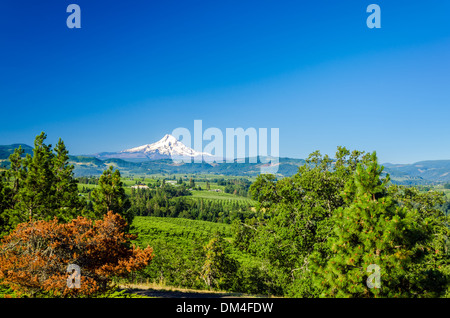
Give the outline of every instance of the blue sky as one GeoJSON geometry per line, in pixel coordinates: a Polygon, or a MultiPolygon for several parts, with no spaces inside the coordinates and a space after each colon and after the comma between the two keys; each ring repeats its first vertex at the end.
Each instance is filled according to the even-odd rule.
{"type": "Polygon", "coordinates": [[[194,119],[202,119],[203,127],[232,128],[280,128],[280,156],[304,158],[315,149],[332,155],[339,145],[354,149],[377,152],[381,162],[408,163],[429,159],[450,159],[450,1],[354,0],[336,1],[326,0],[314,1],[222,0],[208,1],[180,0],[143,1],[51,0],[37,1],[2,0],[0,7],[0,144],[23,143],[32,144],[35,136],[42,131],[47,132],[49,144],[62,137],[72,154],[86,154],[104,151],[115,151],[154,142],[177,127],[193,128],[194,119]],[[66,8],[73,2],[81,7],[81,29],[68,29],[66,8]],[[381,7],[381,29],[368,29],[366,8],[373,2],[381,7]]]}

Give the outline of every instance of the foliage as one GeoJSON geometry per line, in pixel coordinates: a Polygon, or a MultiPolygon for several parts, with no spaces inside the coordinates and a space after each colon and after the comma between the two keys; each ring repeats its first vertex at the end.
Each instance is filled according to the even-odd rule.
{"type": "MultiPolygon", "coordinates": [[[[54,149],[55,155],[53,162],[53,167],[55,195],[55,201],[59,203],[60,214],[64,214],[74,216],[79,213],[82,207],[82,203],[78,197],[78,193],[77,182],[74,178],[73,172],[74,168],[72,165],[69,165],[69,153],[64,143],[60,138],[54,149]],[[67,209],[72,209],[68,214],[67,209]]],[[[68,221],[68,218],[64,219],[68,221]]]]}
{"type": "Polygon", "coordinates": [[[19,296],[17,293],[8,286],[2,285],[0,285],[0,298],[18,298],[19,296]]]}
{"type": "Polygon", "coordinates": [[[11,196],[9,193],[11,191],[9,187],[7,187],[3,180],[4,178],[2,174],[0,172],[0,235],[6,230],[9,228],[9,220],[8,216],[5,212],[5,211],[10,204],[8,201],[10,200],[11,196]]]}
{"type": "MultiPolygon", "coordinates": [[[[268,260],[274,274],[271,278],[282,294],[286,293],[292,284],[298,284],[299,273],[304,286],[312,283],[304,274],[307,267],[309,255],[315,250],[326,255],[328,251],[326,244],[326,239],[332,226],[330,218],[336,208],[343,204],[343,200],[339,195],[350,176],[358,163],[367,160],[367,155],[358,151],[351,152],[346,149],[339,147],[334,160],[317,152],[312,153],[308,158],[305,165],[300,167],[297,174],[291,177],[278,180],[272,175],[260,175],[250,188],[253,198],[258,201],[257,206],[259,213],[257,218],[247,220],[236,228],[234,244],[255,255],[268,260]]],[[[312,290],[309,286],[303,290],[312,290]]],[[[302,297],[312,295],[301,294],[302,297]]]]}
{"type": "Polygon", "coordinates": [[[186,190],[184,186],[176,187],[167,184],[155,189],[133,189],[130,196],[130,202],[131,204],[130,213],[139,216],[174,217],[180,217],[184,218],[225,223],[230,223],[236,218],[243,219],[252,215],[250,202],[246,201],[219,199],[199,198],[191,196],[191,191],[186,190]]]}
{"type": "Polygon", "coordinates": [[[270,269],[258,259],[248,254],[235,249],[229,241],[232,235],[232,226],[225,224],[180,218],[158,217],[136,217],[133,222],[132,232],[139,234],[136,241],[141,247],[151,242],[154,251],[154,257],[149,265],[135,276],[136,281],[150,281],[154,283],[188,288],[226,290],[245,293],[264,294],[271,290],[270,282],[265,281],[270,269]],[[219,257],[212,253],[215,249],[226,252],[219,257]],[[212,275],[209,286],[205,279],[205,274],[212,275]],[[209,245],[215,239],[220,240],[219,244],[209,245]],[[233,266],[226,266],[226,264],[233,264],[233,266]],[[215,284],[214,279],[220,284],[215,284]]]}
{"type": "MultiPolygon", "coordinates": [[[[347,183],[343,193],[343,199],[350,204],[345,207],[339,207],[333,215],[334,233],[328,238],[327,243],[330,249],[330,255],[325,265],[321,266],[322,260],[316,261],[316,257],[322,258],[320,254],[316,253],[312,255],[310,269],[313,273],[313,280],[320,292],[320,296],[331,297],[404,297],[413,295],[416,282],[408,280],[408,272],[410,264],[420,262],[423,255],[415,246],[426,239],[425,234],[420,225],[414,222],[414,211],[398,206],[392,198],[387,195],[386,186],[389,179],[380,180],[382,169],[378,164],[375,153],[372,153],[370,162],[365,165],[359,164],[352,178],[347,183]],[[368,286],[366,282],[368,278],[366,271],[372,263],[379,267],[383,277],[382,286],[368,286]]],[[[418,279],[418,272],[413,279],[418,279]]]]}
{"type": "MultiPolygon", "coordinates": [[[[129,189],[129,185],[147,182],[145,176],[135,180],[122,179],[118,166],[129,170],[138,164],[144,174],[155,164],[159,173],[164,172],[162,162],[136,164],[113,159],[107,161],[78,157],[75,161],[87,163],[95,161],[97,166],[109,165],[100,177],[81,177],[79,190],[68,152],[61,139],[54,148],[45,144],[46,135],[42,133],[36,137],[33,150],[18,148],[10,155],[8,171],[0,171],[0,234],[3,238],[0,254],[0,294],[5,297],[21,295],[59,297],[85,296],[108,297],[128,297],[125,292],[114,289],[111,282],[120,277],[182,287],[298,297],[450,297],[450,266],[449,219],[450,203],[443,194],[431,190],[432,186],[408,187],[392,184],[377,162],[376,155],[339,147],[333,159],[314,151],[294,175],[287,177],[263,174],[258,176],[253,184],[246,178],[236,178],[187,176],[150,180],[149,189],[129,189]],[[67,264],[78,264],[82,270],[81,289],[67,288],[67,264]],[[381,268],[381,289],[369,288],[367,268],[372,263],[381,268]],[[220,190],[209,190],[214,182],[220,190]],[[78,192],[87,193],[87,202],[78,192]],[[132,247],[132,243],[138,244],[142,249],[132,247]]],[[[238,171],[248,175],[249,164],[221,165],[225,172],[238,171]]],[[[192,165],[193,172],[209,169],[207,163],[192,165]]],[[[292,169],[297,164],[286,162],[292,169]]]]}
{"type": "Polygon", "coordinates": [[[223,185],[225,186],[224,191],[226,193],[230,193],[241,196],[246,197],[249,195],[249,189],[251,185],[251,182],[246,179],[240,178],[238,179],[228,179],[226,180],[222,179],[218,179],[217,182],[218,185],[223,185]]]}
{"type": "Polygon", "coordinates": [[[445,207],[449,205],[445,198],[444,194],[435,191],[421,192],[417,188],[394,185],[388,188],[389,195],[397,201],[399,205],[411,210],[417,211],[413,215],[415,223],[421,225],[422,235],[428,238],[414,248],[423,252],[423,260],[412,264],[408,270],[408,276],[417,281],[418,286],[411,288],[412,292],[419,293],[423,296],[432,297],[438,297],[446,292],[448,297],[450,294],[450,228],[450,215],[445,213],[445,207]]]}
{"type": "Polygon", "coordinates": [[[148,296],[142,295],[137,294],[128,292],[126,289],[118,289],[120,288],[114,286],[108,290],[102,293],[97,295],[96,298],[148,298],[148,296]]]}
{"type": "Polygon", "coordinates": [[[425,193],[388,184],[389,177],[382,183],[382,169],[377,165],[375,153],[367,154],[338,147],[335,157],[321,156],[319,152],[312,153],[296,175],[278,180],[273,175],[260,175],[249,190],[257,201],[257,217],[234,223],[234,247],[267,261],[270,269],[267,279],[279,294],[297,297],[337,296],[348,297],[384,296],[441,297],[448,288],[448,237],[448,220],[442,212],[442,206],[435,193],[425,193]],[[369,264],[379,264],[386,278],[391,280],[382,291],[368,290],[364,280],[367,276],[365,270],[369,264]]]}
{"type": "Polygon", "coordinates": [[[84,296],[91,296],[108,291],[111,287],[110,283],[113,276],[125,276],[132,271],[138,270],[149,263],[152,258],[152,249],[148,247],[144,249],[131,247],[130,241],[136,237],[124,232],[126,222],[120,215],[108,212],[102,220],[92,221],[81,216],[68,223],[60,223],[55,219],[51,221],[35,220],[19,224],[14,231],[2,239],[0,247],[0,280],[2,284],[6,284],[18,292],[33,296],[40,295],[46,295],[63,297],[84,296]],[[79,288],[69,288],[67,282],[68,277],[67,272],[68,264],[75,264],[81,267],[81,279],[79,288]]]}
{"type": "Polygon", "coordinates": [[[179,245],[161,238],[152,240],[152,246],[154,250],[154,257],[151,263],[142,270],[137,273],[134,277],[134,282],[151,282],[161,285],[200,289],[205,289],[206,287],[200,275],[202,263],[204,258],[203,241],[195,238],[189,240],[185,240],[185,244],[179,245]]]}
{"type": "Polygon", "coordinates": [[[82,176],[75,179],[81,184],[87,184],[98,185],[99,181],[99,177],[93,176],[82,176]]]}
{"type": "Polygon", "coordinates": [[[2,182],[0,209],[2,224],[1,232],[5,234],[17,225],[30,219],[36,220],[40,219],[49,220],[55,217],[62,222],[70,220],[83,212],[84,203],[78,198],[78,193],[76,183],[73,177],[73,166],[69,164],[68,152],[62,140],[59,140],[54,153],[51,146],[44,143],[46,136],[44,132],[35,138],[33,155],[28,154],[23,159],[23,149],[19,146],[10,157],[11,165],[5,176],[0,177],[2,182]]]}
{"type": "Polygon", "coordinates": [[[92,192],[91,199],[92,197],[93,209],[96,217],[100,217],[110,211],[117,213],[124,217],[128,224],[131,224],[133,217],[133,213],[127,213],[130,205],[127,199],[121,178],[120,171],[116,169],[114,172],[113,166],[109,166],[99,178],[98,185],[92,192]]]}
{"type": "Polygon", "coordinates": [[[221,289],[229,289],[233,284],[233,277],[234,279],[238,268],[238,264],[236,260],[232,258],[227,250],[228,246],[221,236],[216,234],[204,247],[205,253],[205,261],[202,268],[201,277],[209,288],[214,287],[221,289]]]}
{"type": "Polygon", "coordinates": [[[205,257],[205,252],[203,247],[216,232],[220,233],[226,237],[231,237],[231,230],[228,225],[202,221],[192,220],[181,218],[159,217],[145,217],[139,216],[134,219],[131,229],[132,232],[137,234],[137,238],[136,243],[140,246],[145,246],[151,243],[154,250],[154,257],[152,261],[138,276],[144,281],[149,280],[155,283],[190,288],[206,289],[207,287],[201,277],[201,272],[205,257]]]}

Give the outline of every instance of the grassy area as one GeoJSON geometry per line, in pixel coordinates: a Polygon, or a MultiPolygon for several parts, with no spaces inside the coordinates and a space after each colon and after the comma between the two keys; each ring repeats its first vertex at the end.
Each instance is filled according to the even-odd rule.
{"type": "Polygon", "coordinates": [[[442,185],[437,185],[433,186],[433,190],[437,191],[438,192],[443,192],[445,195],[448,201],[449,199],[450,201],[450,189],[446,189],[445,190],[444,185],[440,184],[442,185]]]}
{"type": "Polygon", "coordinates": [[[89,194],[85,191],[87,190],[91,190],[91,191],[95,189],[99,185],[91,184],[87,184],[79,183],[77,184],[79,195],[80,195],[86,198],[88,198],[89,194]]]}
{"type": "MultiPolygon", "coordinates": [[[[139,235],[135,243],[142,247],[157,245],[159,241],[164,241],[164,244],[171,244],[188,249],[192,249],[194,240],[201,241],[205,244],[214,236],[214,233],[220,233],[225,240],[231,243],[233,239],[232,227],[230,224],[220,223],[198,220],[193,220],[181,218],[141,216],[136,216],[132,223],[132,232],[139,235]]],[[[231,254],[237,259],[244,262],[254,264],[259,262],[256,258],[239,250],[233,248],[231,254]]]]}
{"type": "Polygon", "coordinates": [[[121,288],[126,289],[127,292],[143,296],[149,298],[165,298],[169,297],[184,298],[188,297],[191,298],[216,297],[234,297],[232,298],[241,297],[249,298],[264,297],[268,297],[265,295],[260,296],[241,293],[233,293],[225,291],[215,290],[197,289],[185,288],[163,285],[165,284],[148,282],[142,283],[123,283],[121,282],[117,285],[121,288]]]}
{"type": "MultiPolygon", "coordinates": [[[[216,184],[218,183],[211,180],[218,179],[217,175],[208,176],[208,175],[197,176],[193,175],[175,175],[175,181],[173,175],[166,177],[166,182],[178,186],[175,182],[181,177],[186,186],[188,186],[190,177],[195,179],[195,187],[201,187],[202,190],[192,190],[193,198],[198,198],[216,200],[235,200],[243,202],[247,202],[252,205],[256,202],[247,197],[225,193],[225,186],[216,184]],[[220,192],[206,190],[207,186],[208,181],[211,190],[219,190],[220,192]]],[[[161,175],[152,175],[151,177],[147,176],[123,176],[122,181],[127,195],[131,195],[131,187],[137,184],[150,185],[155,185],[157,181],[161,182],[165,178],[161,175]]],[[[94,189],[98,185],[79,183],[78,186],[79,192],[83,187],[86,189],[94,189]]],[[[233,179],[233,177],[223,177],[224,180],[233,179]]],[[[222,176],[218,177],[222,179],[222,176]]]]}
{"type": "Polygon", "coordinates": [[[92,184],[83,184],[79,183],[78,186],[78,188],[79,190],[83,188],[90,189],[94,189],[94,188],[98,187],[98,185],[92,184]]]}
{"type": "Polygon", "coordinates": [[[208,199],[225,200],[232,200],[245,201],[250,203],[254,203],[254,201],[248,197],[244,197],[231,194],[227,193],[210,191],[204,190],[205,191],[192,190],[193,197],[200,198],[208,199]]]}
{"type": "Polygon", "coordinates": [[[212,237],[215,232],[219,232],[226,238],[231,239],[232,234],[230,225],[222,223],[217,223],[205,221],[180,218],[158,217],[142,216],[138,216],[134,218],[132,225],[133,227],[133,231],[138,234],[138,243],[143,246],[152,245],[153,241],[163,238],[167,242],[172,242],[181,245],[190,244],[186,240],[199,239],[207,242],[212,237]]]}

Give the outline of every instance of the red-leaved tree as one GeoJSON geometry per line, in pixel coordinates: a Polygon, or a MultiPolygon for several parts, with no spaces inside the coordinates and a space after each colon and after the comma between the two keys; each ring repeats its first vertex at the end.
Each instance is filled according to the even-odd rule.
{"type": "Polygon", "coordinates": [[[2,239],[0,247],[0,283],[9,285],[12,289],[24,294],[35,296],[39,294],[60,297],[94,296],[111,288],[111,278],[125,276],[131,272],[145,267],[151,260],[153,256],[153,251],[151,247],[142,249],[132,246],[131,242],[136,236],[125,232],[126,222],[120,215],[108,212],[102,220],[93,221],[83,217],[79,217],[68,223],[58,223],[56,219],[52,221],[34,220],[19,224],[16,229],[2,239]],[[81,270],[79,284],[70,284],[71,277],[67,267],[71,264],[76,264],[81,270]]]}

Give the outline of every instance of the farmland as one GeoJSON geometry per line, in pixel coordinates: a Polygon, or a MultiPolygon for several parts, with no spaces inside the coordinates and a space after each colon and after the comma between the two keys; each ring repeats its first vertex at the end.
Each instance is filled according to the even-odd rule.
{"type": "MultiPolygon", "coordinates": [[[[310,156],[311,164],[300,166],[297,174],[284,178],[266,174],[255,177],[185,174],[130,175],[110,166],[100,175],[76,177],[60,142],[57,154],[52,156],[50,147],[40,146],[33,150],[37,160],[20,159],[17,153],[12,156],[12,163],[0,180],[3,233],[14,245],[25,244],[34,248],[33,260],[56,247],[61,263],[67,250],[59,242],[69,242],[78,251],[68,256],[86,272],[91,261],[85,264],[94,246],[106,257],[97,265],[110,271],[106,282],[140,284],[196,290],[222,291],[255,295],[299,297],[376,297],[448,297],[448,238],[449,184],[401,186],[385,179],[375,153],[364,155],[339,147],[334,159],[315,153],[310,156]],[[360,271],[371,264],[378,264],[393,275],[393,280],[384,280],[382,289],[370,290],[366,288],[366,273],[360,271]],[[45,240],[37,242],[35,236],[23,238],[19,230],[24,227],[33,228],[40,227],[45,240]],[[84,245],[82,240],[65,240],[74,232],[81,236],[88,230],[94,242],[84,245]],[[114,252],[130,258],[121,260],[107,258],[114,252]],[[60,237],[55,242],[54,228],[58,228],[60,237]],[[377,258],[379,251],[386,259],[377,258]],[[78,222],[87,226],[73,226],[78,222]]],[[[21,277],[32,274],[35,268],[28,254],[22,258],[23,267],[17,268],[12,257],[4,256],[0,261],[5,273],[18,273],[7,279],[25,293],[46,294],[42,281],[31,287],[22,283],[21,277]]],[[[103,290],[85,289],[86,296],[107,291],[108,284],[103,290]]],[[[37,136],[36,144],[43,144],[46,135],[37,136]]],[[[50,281],[55,291],[65,285],[50,281]]]]}
{"type": "Polygon", "coordinates": [[[133,283],[148,283],[163,286],[190,288],[206,290],[214,290],[215,288],[230,289],[236,292],[260,294],[267,290],[267,286],[261,282],[261,277],[265,275],[266,263],[258,258],[240,250],[233,245],[233,229],[231,225],[197,220],[191,220],[180,218],[158,217],[138,217],[133,220],[131,232],[138,236],[134,243],[141,247],[150,246],[154,249],[154,257],[150,265],[133,277],[133,283]],[[226,283],[219,286],[210,286],[205,279],[205,266],[208,262],[208,243],[218,239],[221,243],[218,251],[226,252],[227,263],[229,267],[224,269],[222,275],[226,283]]]}

